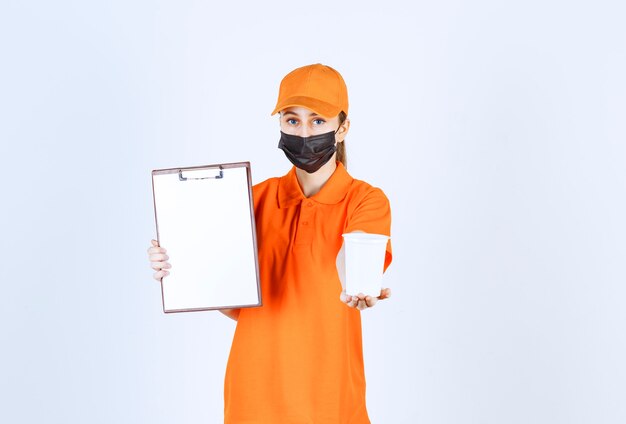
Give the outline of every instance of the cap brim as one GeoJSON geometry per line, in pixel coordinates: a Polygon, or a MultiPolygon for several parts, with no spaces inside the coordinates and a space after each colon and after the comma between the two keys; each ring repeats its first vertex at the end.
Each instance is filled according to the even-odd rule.
{"type": "Polygon", "coordinates": [[[318,100],[310,97],[302,96],[295,96],[283,100],[283,101],[277,104],[271,115],[273,115],[280,111],[290,107],[294,107],[298,106],[307,108],[324,117],[328,118],[332,118],[338,115],[342,111],[340,107],[332,105],[329,103],[318,100]]]}

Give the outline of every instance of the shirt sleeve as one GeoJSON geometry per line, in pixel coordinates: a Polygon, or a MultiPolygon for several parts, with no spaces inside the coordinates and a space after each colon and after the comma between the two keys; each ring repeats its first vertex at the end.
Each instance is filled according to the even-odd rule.
{"type": "MultiPolygon", "coordinates": [[[[362,231],[367,233],[380,234],[390,236],[391,224],[391,210],[389,200],[380,188],[371,188],[358,203],[354,209],[349,215],[347,225],[344,231],[347,233],[357,231],[362,231]]],[[[387,243],[385,257],[384,270],[385,272],[392,260],[392,254],[391,239],[387,243]]]]}

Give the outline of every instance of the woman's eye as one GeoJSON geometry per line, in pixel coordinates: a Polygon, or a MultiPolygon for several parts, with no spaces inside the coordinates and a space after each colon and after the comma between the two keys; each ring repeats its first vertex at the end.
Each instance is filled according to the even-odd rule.
{"type": "Polygon", "coordinates": [[[316,119],[312,122],[316,125],[321,125],[326,122],[322,119],[316,119]]]}
{"type": "Polygon", "coordinates": [[[291,118],[286,121],[291,125],[294,125],[298,122],[295,119],[291,118]]]}

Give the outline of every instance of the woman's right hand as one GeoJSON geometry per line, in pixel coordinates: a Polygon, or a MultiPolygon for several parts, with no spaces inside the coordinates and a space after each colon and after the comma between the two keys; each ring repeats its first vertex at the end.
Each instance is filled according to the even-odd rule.
{"type": "Polygon", "coordinates": [[[166,249],[160,247],[156,240],[152,239],[151,242],[152,246],[147,250],[152,269],[156,271],[153,275],[153,278],[159,281],[170,273],[167,269],[171,268],[171,264],[166,261],[170,258],[166,253],[166,249]]]}

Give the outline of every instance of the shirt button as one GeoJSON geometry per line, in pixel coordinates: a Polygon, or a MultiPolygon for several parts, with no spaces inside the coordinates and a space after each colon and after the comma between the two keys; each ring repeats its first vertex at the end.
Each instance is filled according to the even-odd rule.
{"type": "Polygon", "coordinates": [[[302,225],[308,225],[308,221],[304,221],[303,220],[302,225]]]}
{"type": "Polygon", "coordinates": [[[308,201],[307,205],[308,207],[312,207],[313,206],[313,202],[312,201],[308,201]]]}

